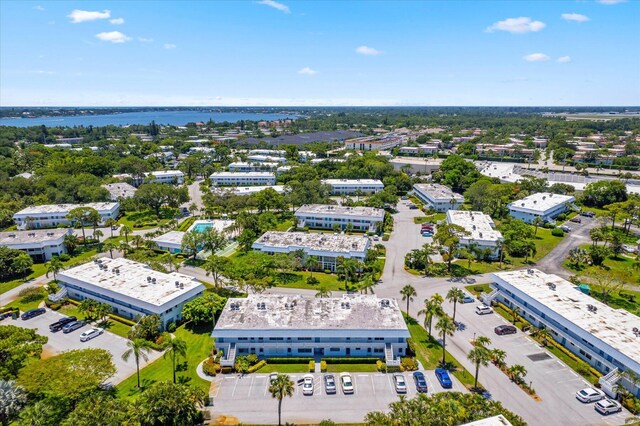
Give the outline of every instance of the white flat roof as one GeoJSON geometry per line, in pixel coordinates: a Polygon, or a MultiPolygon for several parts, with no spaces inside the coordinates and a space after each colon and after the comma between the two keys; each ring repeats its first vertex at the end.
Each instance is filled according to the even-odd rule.
{"type": "Polygon", "coordinates": [[[170,231],[157,237],[152,239],[152,240],[160,245],[165,244],[171,244],[181,246],[182,242],[185,232],[177,231],[170,231]]]}
{"type": "Polygon", "coordinates": [[[464,202],[464,197],[461,195],[452,191],[451,189],[443,185],[434,183],[435,184],[414,184],[414,189],[437,201],[444,201],[449,202],[452,198],[459,202],[464,202]]]}
{"type": "Polygon", "coordinates": [[[490,417],[480,420],[475,421],[461,425],[459,426],[512,426],[512,423],[507,420],[503,415],[499,415],[490,417]]]}
{"type": "Polygon", "coordinates": [[[209,178],[224,177],[266,177],[275,178],[275,174],[268,172],[261,172],[254,171],[250,172],[216,172],[211,174],[209,178]]]}
{"type": "Polygon", "coordinates": [[[0,232],[0,246],[6,246],[26,244],[39,244],[57,240],[64,237],[65,235],[69,233],[69,228],[55,228],[51,229],[30,230],[22,231],[16,231],[0,232]]]}
{"type": "Polygon", "coordinates": [[[213,331],[220,330],[310,329],[311,330],[338,329],[400,330],[409,335],[396,299],[381,299],[373,295],[345,295],[339,298],[309,298],[298,295],[250,295],[246,298],[229,298],[213,331]]]}
{"type": "Polygon", "coordinates": [[[180,296],[197,288],[204,288],[204,286],[192,277],[175,272],[167,274],[150,269],[147,265],[123,258],[112,259],[108,258],[97,259],[102,263],[90,262],[62,272],[57,275],[62,282],[70,278],[141,301],[156,306],[161,306],[180,296]],[[156,282],[148,281],[147,277],[155,278],[156,282]],[[113,273],[114,269],[119,270],[119,274],[113,273]],[[100,269],[99,264],[105,265],[100,269]],[[175,282],[179,283],[177,288],[175,282]]]}
{"type": "Polygon", "coordinates": [[[100,185],[108,190],[110,194],[114,197],[122,197],[127,198],[132,197],[135,193],[137,189],[133,186],[125,182],[121,182],[117,183],[112,183],[100,185]]]}
{"type": "Polygon", "coordinates": [[[517,200],[509,204],[509,207],[516,210],[525,210],[543,213],[558,206],[575,200],[574,196],[554,194],[547,192],[543,192],[530,195],[520,200],[517,200]]]}
{"type": "Polygon", "coordinates": [[[284,185],[273,185],[263,186],[258,185],[254,186],[230,186],[216,187],[212,188],[212,191],[218,193],[230,192],[236,195],[248,195],[262,191],[268,189],[272,189],[279,193],[284,193],[285,189],[284,185]]]}
{"type": "Polygon", "coordinates": [[[581,292],[571,283],[563,278],[534,269],[494,273],[493,275],[515,288],[565,319],[638,363],[640,363],[640,337],[636,336],[632,329],[640,329],[640,318],[622,309],[615,309],[581,292]],[[595,307],[596,311],[588,309],[589,305],[595,307]]]}
{"type": "Polygon", "coordinates": [[[73,204],[42,205],[38,206],[30,206],[14,214],[17,215],[27,215],[31,214],[54,213],[65,214],[74,209],[80,207],[91,207],[98,211],[109,211],[120,204],[116,202],[103,202],[99,203],[73,204]]]}
{"type": "Polygon", "coordinates": [[[310,205],[303,205],[296,211],[295,215],[307,214],[335,215],[359,217],[376,217],[383,221],[384,217],[384,210],[375,208],[362,206],[352,207],[337,205],[312,204],[310,205]]]}
{"type": "Polygon", "coordinates": [[[326,179],[321,182],[329,185],[359,185],[357,186],[364,185],[384,185],[380,180],[368,179],[326,179]]]}
{"type": "Polygon", "coordinates": [[[462,227],[471,234],[462,238],[466,240],[475,240],[496,241],[502,239],[502,234],[493,228],[494,223],[490,216],[478,211],[449,210],[446,217],[448,223],[458,225],[462,227]]]}
{"type": "Polygon", "coordinates": [[[368,245],[368,239],[363,236],[321,233],[283,232],[273,231],[268,231],[255,241],[254,244],[261,244],[268,247],[301,247],[318,251],[342,252],[346,253],[355,252],[364,252],[368,245]]]}
{"type": "Polygon", "coordinates": [[[163,171],[155,171],[151,172],[152,175],[157,177],[166,176],[182,176],[185,174],[181,171],[177,170],[167,170],[163,171]]]}

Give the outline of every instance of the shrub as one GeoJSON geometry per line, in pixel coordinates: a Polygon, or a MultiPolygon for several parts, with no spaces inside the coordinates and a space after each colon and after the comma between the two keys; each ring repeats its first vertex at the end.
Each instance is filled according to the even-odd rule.
{"type": "Polygon", "coordinates": [[[325,269],[324,272],[326,274],[331,274],[332,272],[331,270],[327,269],[325,269]]]}
{"type": "Polygon", "coordinates": [[[213,357],[208,357],[203,363],[203,371],[206,375],[210,376],[214,376],[219,373],[220,373],[221,369],[220,365],[216,362],[215,361],[213,357]]]}
{"type": "Polygon", "coordinates": [[[166,331],[170,333],[171,333],[175,332],[176,328],[176,325],[174,321],[170,321],[166,326],[166,331]]]}
{"type": "Polygon", "coordinates": [[[551,232],[552,235],[558,237],[562,237],[564,236],[564,232],[562,229],[555,227],[551,232]]]}
{"type": "Polygon", "coordinates": [[[28,303],[45,299],[47,295],[46,289],[39,287],[29,287],[20,291],[19,296],[23,297],[19,300],[23,303],[28,303]]]}
{"type": "Polygon", "coordinates": [[[135,228],[139,228],[144,226],[142,222],[138,221],[136,221],[135,223],[134,221],[133,227],[135,228]]]}
{"type": "Polygon", "coordinates": [[[384,234],[382,238],[382,241],[388,241],[390,236],[388,235],[390,234],[384,234]]]}
{"type": "Polygon", "coordinates": [[[556,217],[556,220],[559,222],[564,222],[566,219],[566,214],[562,213],[556,217]]]}
{"type": "Polygon", "coordinates": [[[346,358],[325,358],[322,360],[329,364],[374,364],[380,359],[375,357],[350,357],[346,358]]]}
{"type": "Polygon", "coordinates": [[[237,357],[234,366],[235,371],[239,373],[244,374],[248,372],[250,367],[250,366],[246,358],[246,357],[239,356],[241,357],[237,357]]]}
{"type": "Polygon", "coordinates": [[[404,371],[414,371],[418,369],[417,363],[413,357],[403,357],[401,360],[401,369],[404,371]]]}
{"type": "Polygon", "coordinates": [[[306,357],[275,357],[273,358],[268,358],[267,361],[270,364],[306,364],[314,358],[306,357]]]}
{"type": "Polygon", "coordinates": [[[327,370],[327,365],[326,361],[322,360],[321,361],[320,366],[321,372],[326,372],[327,370]]]}
{"type": "Polygon", "coordinates": [[[253,365],[248,369],[248,373],[253,373],[259,370],[265,366],[266,364],[267,366],[267,361],[265,360],[261,360],[259,361],[253,365]]]}
{"type": "Polygon", "coordinates": [[[415,350],[415,343],[412,338],[408,338],[407,341],[407,355],[410,356],[415,356],[416,351],[415,350]]]}
{"type": "Polygon", "coordinates": [[[384,372],[383,373],[387,371],[387,367],[386,363],[380,360],[379,359],[376,363],[377,371],[382,372],[384,372]]]}
{"type": "Polygon", "coordinates": [[[69,261],[71,258],[69,254],[65,253],[59,255],[59,259],[64,262],[65,261],[69,261]]]}
{"type": "Polygon", "coordinates": [[[314,285],[319,284],[319,280],[315,277],[309,276],[306,280],[307,284],[312,285],[314,285]]]}
{"type": "Polygon", "coordinates": [[[258,361],[258,356],[255,354],[250,354],[245,357],[251,366],[255,365],[258,361]]]}
{"type": "Polygon", "coordinates": [[[315,362],[316,361],[313,360],[309,361],[309,372],[315,372],[315,362]]]}
{"type": "Polygon", "coordinates": [[[387,366],[386,368],[386,372],[389,373],[395,373],[400,372],[402,371],[400,366],[387,366]]]}
{"type": "Polygon", "coordinates": [[[9,306],[5,306],[7,307],[0,308],[0,313],[3,313],[11,311],[18,310],[18,308],[16,308],[9,306]]]}
{"type": "Polygon", "coordinates": [[[55,311],[59,310],[62,306],[62,303],[56,302],[51,302],[47,299],[45,299],[45,305],[50,309],[55,311]]]}

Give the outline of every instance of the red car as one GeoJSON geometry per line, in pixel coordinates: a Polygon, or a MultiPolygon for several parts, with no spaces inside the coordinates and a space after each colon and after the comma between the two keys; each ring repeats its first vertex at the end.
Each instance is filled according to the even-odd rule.
{"type": "Polygon", "coordinates": [[[511,325],[502,325],[495,327],[494,332],[498,335],[504,335],[513,334],[517,333],[517,329],[515,326],[511,325]]]}

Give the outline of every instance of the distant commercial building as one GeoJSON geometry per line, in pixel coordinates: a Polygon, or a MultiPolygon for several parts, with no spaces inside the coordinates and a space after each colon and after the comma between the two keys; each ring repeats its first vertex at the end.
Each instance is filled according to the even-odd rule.
{"type": "Polygon", "coordinates": [[[318,269],[335,271],[337,266],[337,258],[355,259],[364,262],[368,250],[370,246],[370,239],[364,236],[341,235],[318,233],[284,232],[268,231],[255,241],[252,245],[253,250],[270,254],[279,253],[290,253],[299,250],[304,250],[305,257],[314,256],[319,262],[318,269]]]}
{"type": "Polygon", "coordinates": [[[13,218],[19,230],[57,227],[61,225],[70,225],[70,221],[65,216],[72,210],[79,207],[89,207],[97,210],[101,217],[100,223],[102,226],[107,219],[117,219],[119,212],[119,203],[115,202],[103,203],[71,204],[47,205],[34,206],[28,207],[14,214],[13,218]]]}
{"type": "Polygon", "coordinates": [[[383,299],[370,295],[345,295],[339,298],[308,298],[297,295],[251,295],[246,298],[229,298],[212,332],[217,350],[223,350],[222,366],[234,365],[236,355],[246,355],[252,353],[262,357],[377,357],[385,360],[388,365],[397,366],[407,350],[407,340],[410,336],[396,299],[383,299]]]}
{"type": "Polygon", "coordinates": [[[217,172],[210,175],[211,184],[218,186],[246,186],[261,185],[266,186],[271,185],[275,185],[276,181],[275,174],[270,172],[217,172]]]}
{"type": "Polygon", "coordinates": [[[537,216],[544,222],[550,221],[559,215],[571,209],[570,207],[575,200],[574,196],[562,195],[545,192],[543,193],[537,193],[511,203],[508,206],[510,214],[513,218],[522,220],[527,223],[532,223],[537,216]]]}
{"type": "Polygon", "coordinates": [[[170,231],[166,233],[152,239],[152,241],[156,243],[159,249],[168,251],[173,254],[177,253],[181,253],[182,249],[182,240],[186,232],[176,231],[170,231]]]}
{"type": "Polygon", "coordinates": [[[180,184],[184,184],[184,172],[177,170],[167,170],[165,171],[154,171],[147,175],[147,180],[157,183],[180,184]]]}
{"type": "Polygon", "coordinates": [[[351,139],[347,139],[345,142],[345,149],[352,149],[362,151],[375,151],[388,150],[407,142],[407,138],[403,135],[400,135],[391,133],[380,137],[378,136],[370,136],[351,139]]]}
{"type": "Polygon", "coordinates": [[[438,152],[440,147],[438,143],[430,143],[428,144],[423,144],[416,146],[404,146],[398,149],[398,153],[401,155],[432,155],[438,152]]]}
{"type": "Polygon", "coordinates": [[[280,157],[284,157],[287,151],[283,150],[279,150],[261,149],[253,149],[248,152],[249,155],[260,155],[267,156],[280,157]]]}
{"type": "Polygon", "coordinates": [[[421,158],[411,157],[397,157],[390,160],[390,164],[394,167],[395,170],[406,170],[410,173],[417,173],[430,174],[438,170],[442,162],[442,159],[425,157],[421,158]]]}
{"type": "Polygon", "coordinates": [[[61,292],[76,300],[92,299],[109,304],[115,314],[131,319],[142,316],[156,314],[160,316],[163,325],[180,319],[183,304],[204,293],[204,286],[192,277],[174,272],[168,274],[156,271],[144,264],[123,258],[110,259],[102,258],[59,273],[57,277],[62,288],[61,292]]]}
{"type": "Polygon", "coordinates": [[[322,181],[322,183],[331,186],[331,191],[332,195],[356,195],[358,192],[366,195],[376,193],[381,191],[384,189],[384,185],[381,180],[367,179],[327,179],[322,181]]]}
{"type": "Polygon", "coordinates": [[[479,249],[487,249],[491,250],[491,254],[490,258],[495,259],[500,258],[500,243],[503,239],[502,234],[495,229],[495,224],[490,216],[478,211],[447,210],[446,219],[447,223],[460,226],[466,230],[469,234],[460,238],[460,247],[470,248],[473,245],[479,249]]]}
{"type": "Polygon", "coordinates": [[[116,201],[121,198],[131,198],[134,196],[137,189],[133,186],[125,182],[121,182],[117,183],[113,183],[100,185],[104,188],[110,193],[110,197],[112,201],[116,201]]]}
{"type": "Polygon", "coordinates": [[[370,207],[349,207],[345,206],[313,204],[314,205],[303,205],[296,211],[295,216],[297,220],[297,227],[301,228],[306,227],[312,228],[333,229],[337,224],[342,231],[345,230],[350,223],[354,231],[379,232],[384,221],[384,210],[370,207]]]}
{"type": "Polygon", "coordinates": [[[429,208],[439,212],[445,212],[449,210],[456,210],[461,206],[464,201],[464,196],[454,192],[449,188],[440,184],[415,184],[413,186],[415,195],[429,208]]]}
{"type": "Polygon", "coordinates": [[[18,231],[0,232],[0,246],[5,246],[12,249],[23,250],[32,257],[34,261],[41,262],[48,261],[54,256],[58,256],[67,252],[64,242],[65,237],[72,234],[73,230],[69,228],[56,228],[52,229],[18,231]]]}
{"type": "Polygon", "coordinates": [[[247,156],[247,160],[248,162],[257,163],[276,163],[283,164],[287,162],[286,158],[284,157],[280,157],[265,155],[260,155],[257,154],[253,155],[249,155],[247,156]]]}
{"type": "Polygon", "coordinates": [[[622,309],[615,309],[583,293],[578,287],[558,276],[545,273],[534,269],[493,273],[492,293],[482,296],[485,303],[497,300],[512,308],[517,307],[521,316],[537,328],[546,328],[552,332],[549,336],[606,376],[600,379],[603,390],[611,396],[615,395],[615,386],[620,382],[636,396],[640,396],[640,384],[634,384],[619,373],[631,371],[640,376],[640,318],[622,309]]]}
{"type": "Polygon", "coordinates": [[[279,168],[279,163],[276,162],[270,163],[271,162],[259,163],[239,162],[230,163],[228,167],[230,172],[248,172],[264,170],[270,170],[279,168]]]}

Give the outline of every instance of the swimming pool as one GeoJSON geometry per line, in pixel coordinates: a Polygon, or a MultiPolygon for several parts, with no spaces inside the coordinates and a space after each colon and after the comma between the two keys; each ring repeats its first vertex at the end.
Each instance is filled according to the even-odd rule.
{"type": "Polygon", "coordinates": [[[190,230],[193,230],[201,233],[205,232],[212,227],[212,224],[208,223],[199,223],[192,226],[190,230]]]}
{"type": "Polygon", "coordinates": [[[196,231],[202,233],[207,231],[212,228],[216,229],[220,232],[222,232],[234,223],[234,220],[217,219],[213,220],[196,220],[193,224],[187,231],[196,231]]]}

